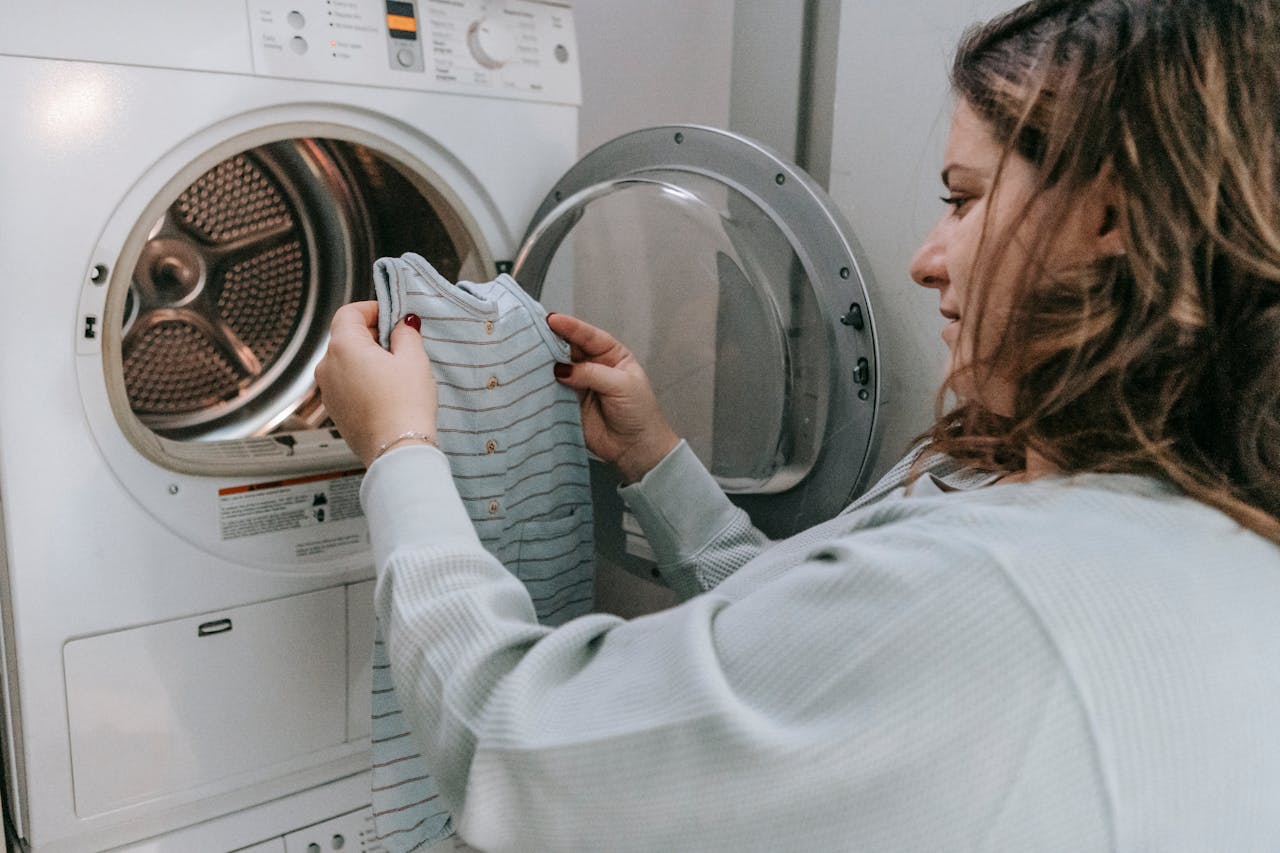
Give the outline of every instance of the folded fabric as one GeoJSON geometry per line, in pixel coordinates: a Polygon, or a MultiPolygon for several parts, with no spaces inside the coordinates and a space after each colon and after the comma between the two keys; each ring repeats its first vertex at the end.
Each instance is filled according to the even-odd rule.
{"type": "MultiPolygon", "coordinates": [[[[588,462],[575,392],[554,380],[553,362],[569,362],[569,346],[546,326],[546,310],[506,274],[488,283],[449,282],[421,256],[379,259],[373,267],[381,343],[388,348],[391,330],[409,312],[421,317],[421,334],[439,389],[438,439],[481,543],[526,584],[541,622],[559,624],[592,609],[593,529],[588,462]]],[[[448,804],[443,804],[402,712],[380,630],[375,638],[372,708],[373,806],[378,839],[389,853],[420,851],[453,833],[448,804]]]]}

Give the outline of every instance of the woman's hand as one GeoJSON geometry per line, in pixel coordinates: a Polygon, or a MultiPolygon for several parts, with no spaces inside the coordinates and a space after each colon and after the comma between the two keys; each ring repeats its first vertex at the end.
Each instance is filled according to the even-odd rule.
{"type": "Polygon", "coordinates": [[[436,438],[437,386],[414,317],[398,323],[391,333],[391,351],[384,350],[378,342],[378,307],[376,301],[350,303],[340,308],[333,317],[328,351],[315,370],[315,377],[328,413],[344,439],[367,468],[380,446],[407,432],[420,432],[436,438]]]}
{"type": "Polygon", "coordinates": [[[571,344],[572,365],[556,364],[556,377],[562,383],[578,391],[586,446],[597,456],[617,468],[625,484],[637,482],[675,447],[679,440],[664,416],[645,372],[631,353],[607,332],[569,315],[552,313],[547,319],[548,327],[571,344]]]}

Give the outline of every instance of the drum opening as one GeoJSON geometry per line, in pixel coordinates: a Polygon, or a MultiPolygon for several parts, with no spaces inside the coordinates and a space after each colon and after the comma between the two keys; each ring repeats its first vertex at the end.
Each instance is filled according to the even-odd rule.
{"type": "Polygon", "coordinates": [[[377,257],[418,251],[450,279],[484,277],[487,256],[463,211],[428,178],[369,145],[333,138],[296,138],[268,142],[221,159],[179,191],[157,216],[155,204],[144,223],[145,236],[131,274],[111,283],[128,291],[107,297],[118,307],[105,332],[115,336],[119,362],[108,366],[108,385],[118,397],[121,389],[132,417],[171,451],[174,443],[235,442],[330,426],[312,374],[327,345],[330,320],[341,304],[371,298],[371,265],[377,257]]]}

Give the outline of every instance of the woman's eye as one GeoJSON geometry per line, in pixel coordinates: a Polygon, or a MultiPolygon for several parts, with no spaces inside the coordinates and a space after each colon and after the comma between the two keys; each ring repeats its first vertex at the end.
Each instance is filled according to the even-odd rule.
{"type": "Polygon", "coordinates": [[[954,208],[955,211],[958,215],[971,200],[971,197],[964,195],[952,193],[952,195],[941,197],[942,202],[954,208]]]}

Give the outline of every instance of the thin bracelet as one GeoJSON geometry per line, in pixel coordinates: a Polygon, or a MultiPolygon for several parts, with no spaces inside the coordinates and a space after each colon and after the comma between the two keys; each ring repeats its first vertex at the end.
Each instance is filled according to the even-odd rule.
{"type": "Polygon", "coordinates": [[[412,439],[416,439],[439,449],[438,440],[428,433],[417,431],[409,431],[387,441],[380,445],[373,456],[370,460],[369,465],[378,459],[389,450],[401,442],[412,439]]]}

